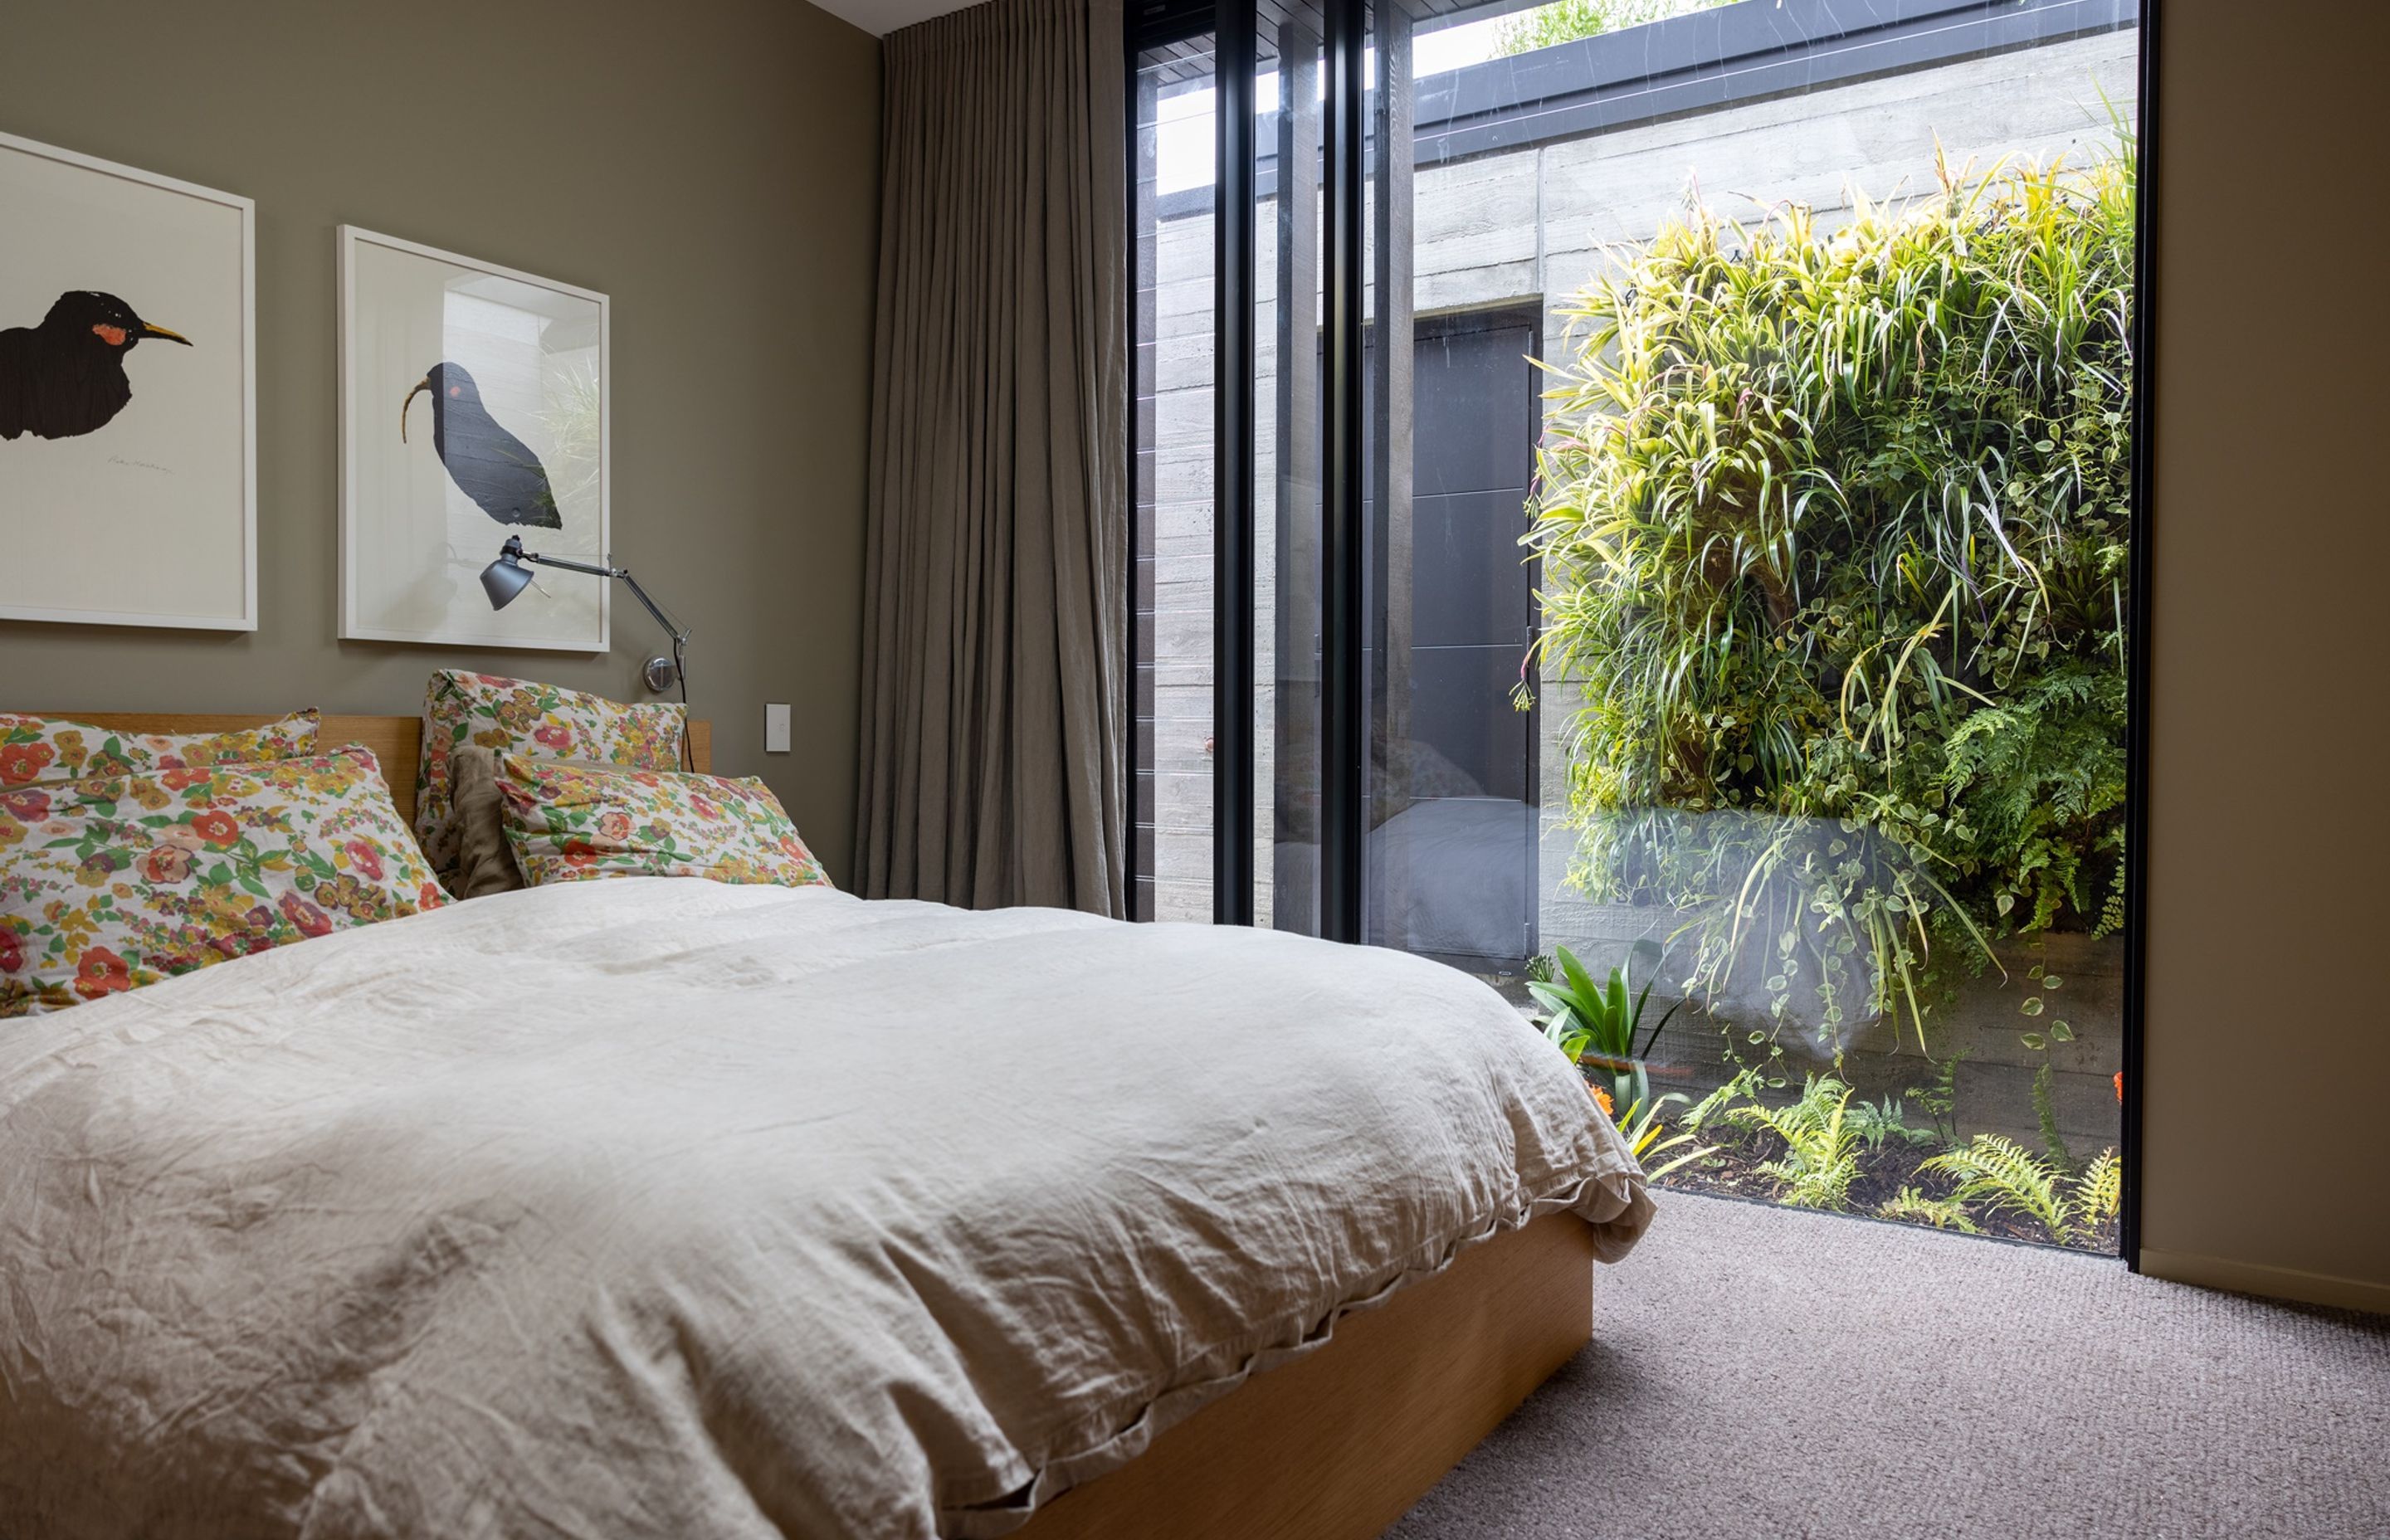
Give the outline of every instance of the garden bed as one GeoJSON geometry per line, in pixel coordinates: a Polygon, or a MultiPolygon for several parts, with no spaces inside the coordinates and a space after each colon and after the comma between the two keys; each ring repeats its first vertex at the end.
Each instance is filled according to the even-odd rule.
{"type": "MultiPolygon", "coordinates": [[[[1856,1050],[1829,1060],[1796,1052],[1737,1072],[1736,1055],[1705,1074],[1681,1050],[1645,1057],[1669,1034],[1665,1028],[1643,1033],[1644,1005],[1633,1005],[1626,1036],[1642,1051],[1626,1060],[1607,1056],[1630,1051],[1582,1029],[1585,1017],[1607,1017],[1602,999],[1617,990],[1613,1010],[1629,1010],[1623,967],[1612,967],[1608,990],[1564,992],[1548,982],[1488,981],[1513,990],[1542,991],[1541,1000],[1515,1002],[1523,1015],[1575,1060],[1595,1100],[1615,1118],[1654,1185],[2107,1255],[2116,1255],[2121,1179],[2111,1108],[2121,1097],[2121,1074],[2098,1077],[2102,1110],[2068,1119],[2056,1097],[2034,1095],[2031,1072],[2017,1065],[1972,1066],[1908,1053],[1856,1050]],[[1981,1118],[1982,1097],[1962,1093],[1962,1069],[2008,1072],[2017,1110],[1994,1121],[1981,1118]],[[1570,1029],[1549,1026],[1537,1011],[1564,1004],[1570,1029]],[[2083,1139],[2083,1123],[2107,1136],[2083,1139]]],[[[1989,1032],[1970,1045],[1996,1059],[2003,1034],[1989,1032]]],[[[1695,1010],[1697,1042],[1717,1030],[1695,1010]]],[[[2075,1069],[2069,1080],[2095,1078],[2075,1069]]]]}
{"type": "MultiPolygon", "coordinates": [[[[1782,1184],[1758,1168],[1778,1156],[1778,1141],[1765,1132],[1720,1129],[1704,1132],[1701,1142],[1714,1147],[1711,1153],[1671,1171],[1655,1184],[1659,1187],[1778,1203],[1782,1184]]],[[[1934,1199],[1947,1199],[1956,1184],[1951,1179],[1918,1174],[1917,1166],[1936,1150],[1889,1145],[1858,1152],[1859,1176],[1851,1184],[1849,1207],[1833,1212],[1905,1223],[1924,1224],[1880,1212],[1908,1187],[1934,1199]]],[[[2115,1220],[2110,1219],[2061,1243],[2031,1218],[1985,1201],[1960,1205],[1980,1236],[2114,1256],[2118,1249],[2115,1220]]]]}

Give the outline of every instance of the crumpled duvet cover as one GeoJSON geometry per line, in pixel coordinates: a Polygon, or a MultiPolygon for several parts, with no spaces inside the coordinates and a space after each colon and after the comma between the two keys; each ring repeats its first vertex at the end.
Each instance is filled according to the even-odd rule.
{"type": "Polygon", "coordinates": [[[974,913],[834,893],[642,878],[535,888],[314,941],[0,1030],[0,1540],[576,1537],[597,1540],[996,1536],[1037,1505],[1135,1457],[1157,1431],[1330,1335],[1336,1316],[1441,1270],[1459,1250],[1559,1208],[1580,1213],[1614,1260],[1650,1218],[1640,1174],[1566,1061],[1488,989],[1428,961],[1261,931],[1123,924],[1046,909],[974,913]]]}

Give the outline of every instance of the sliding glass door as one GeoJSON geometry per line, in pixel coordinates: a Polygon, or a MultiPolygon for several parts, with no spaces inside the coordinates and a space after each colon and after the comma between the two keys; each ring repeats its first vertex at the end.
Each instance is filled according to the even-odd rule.
{"type": "Polygon", "coordinates": [[[1215,70],[1211,35],[1201,32],[1146,48],[1136,58],[1130,86],[1134,352],[1133,666],[1134,746],[1131,913],[1135,918],[1209,920],[1213,915],[1214,713],[1215,566],[1213,545],[1214,339],[1215,70]]]}
{"type": "Polygon", "coordinates": [[[1536,7],[1330,4],[1219,10],[1139,62],[1157,152],[1141,169],[1139,357],[1140,914],[1255,923],[1411,951],[1482,976],[1565,1043],[1622,1123],[1654,1130],[1648,1165],[1687,1187],[2080,1248],[2115,1250],[2123,1212],[2136,562],[2132,487],[2139,27],[2133,0],[1584,0],[1536,7]],[[1630,1033],[1594,1002],[1613,971],[1651,1001],[1630,1033]]]}

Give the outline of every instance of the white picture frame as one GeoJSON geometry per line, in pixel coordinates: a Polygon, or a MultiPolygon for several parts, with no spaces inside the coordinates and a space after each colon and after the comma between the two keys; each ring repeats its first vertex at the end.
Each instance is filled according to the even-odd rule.
{"type": "Polygon", "coordinates": [[[0,132],[0,620],[247,632],[258,629],[254,203],[247,198],[0,132]],[[89,338],[114,351],[96,365],[65,346],[89,338]],[[123,314],[83,315],[84,309],[112,302],[123,314]]]}
{"type": "Polygon", "coordinates": [[[610,648],[611,583],[593,577],[534,566],[535,583],[503,610],[491,609],[478,578],[509,535],[520,535],[527,551],[610,564],[610,305],[606,294],[356,226],[338,228],[341,637],[358,640],[600,653],[610,648]]]}

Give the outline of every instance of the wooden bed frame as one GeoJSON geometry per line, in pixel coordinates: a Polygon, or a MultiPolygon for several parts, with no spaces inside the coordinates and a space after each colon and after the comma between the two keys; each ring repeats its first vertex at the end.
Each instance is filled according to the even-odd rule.
{"type": "MultiPolygon", "coordinates": [[[[375,754],[400,814],[413,826],[423,722],[419,716],[341,715],[326,713],[321,720],[319,744],[327,749],[351,743],[362,744],[375,754]]],[[[53,713],[127,734],[206,734],[238,730],[277,720],[277,715],[68,712],[53,713]]],[[[692,762],[700,773],[712,773],[711,725],[708,720],[691,718],[687,725],[692,762]]]]}
{"type": "Polygon", "coordinates": [[[1386,1530],[1591,1336],[1594,1264],[1591,1227],[1572,1214],[1555,1213],[1465,1252],[1445,1273],[1399,1292],[1380,1308],[1347,1315],[1317,1352],[1254,1379],[1158,1437],[1145,1454],[1118,1470],[1065,1493],[1013,1534],[1016,1540],[1366,1540],[1386,1530]]]}
{"type": "MultiPolygon", "coordinates": [[[[1587,1344],[1593,1326],[1593,1231],[1575,1216],[1559,1213],[1464,1252],[1445,1273],[1399,1292],[1382,1306],[1346,1316],[1320,1350],[1254,1379],[1159,1436],[1142,1457],[1043,1506],[1015,1537],[1032,1540],[1370,1540],[1396,1521],[1542,1382],[1587,1344]]],[[[422,723],[418,716],[324,715],[322,744],[362,743],[376,754],[401,814],[412,824],[422,723]]],[[[259,725],[273,716],[61,712],[124,733],[208,733],[259,725]]],[[[689,721],[691,759],[701,773],[712,771],[710,722],[689,721]]]]}

